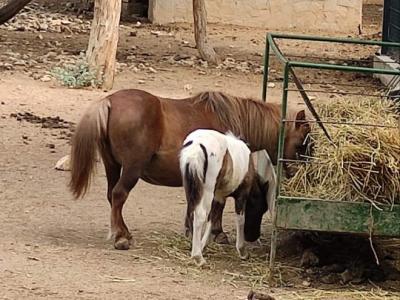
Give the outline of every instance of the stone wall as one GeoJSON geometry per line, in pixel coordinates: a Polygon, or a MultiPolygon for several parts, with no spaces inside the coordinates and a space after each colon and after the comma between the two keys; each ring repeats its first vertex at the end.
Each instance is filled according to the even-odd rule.
{"type": "MultiPolygon", "coordinates": [[[[362,5],[364,0],[206,0],[207,9],[209,22],[248,26],[262,27],[271,30],[286,30],[290,29],[319,30],[326,32],[335,32],[350,33],[357,32],[358,27],[362,21],[362,5]]],[[[158,24],[162,24],[178,22],[192,22],[192,0],[150,0],[149,17],[152,22],[158,24]]]]}

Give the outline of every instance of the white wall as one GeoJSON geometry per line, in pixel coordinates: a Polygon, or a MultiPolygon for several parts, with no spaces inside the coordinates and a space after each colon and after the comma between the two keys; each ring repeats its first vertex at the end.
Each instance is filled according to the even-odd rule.
{"type": "MultiPolygon", "coordinates": [[[[208,15],[208,21],[212,22],[248,26],[262,27],[272,30],[285,30],[293,28],[319,30],[326,32],[341,32],[346,33],[357,32],[358,27],[362,21],[362,5],[364,0],[206,0],[207,11],[208,15]]],[[[192,13],[192,0],[150,0],[149,18],[153,23],[162,24],[177,22],[192,22],[193,18],[192,13]]]]}

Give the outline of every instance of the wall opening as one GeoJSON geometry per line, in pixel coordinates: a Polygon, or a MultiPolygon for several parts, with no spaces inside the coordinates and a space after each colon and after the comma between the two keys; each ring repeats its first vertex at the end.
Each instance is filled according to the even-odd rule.
{"type": "Polygon", "coordinates": [[[122,13],[122,17],[126,20],[131,19],[129,20],[133,20],[148,19],[149,13],[148,15],[149,7],[149,0],[123,0],[122,13]]]}

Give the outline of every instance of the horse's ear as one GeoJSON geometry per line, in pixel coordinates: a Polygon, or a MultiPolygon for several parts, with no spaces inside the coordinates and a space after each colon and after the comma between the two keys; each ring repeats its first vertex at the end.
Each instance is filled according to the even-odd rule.
{"type": "Polygon", "coordinates": [[[296,115],[295,128],[298,129],[301,127],[308,126],[309,126],[308,122],[303,122],[306,121],[306,117],[305,110],[300,110],[296,115]]]}

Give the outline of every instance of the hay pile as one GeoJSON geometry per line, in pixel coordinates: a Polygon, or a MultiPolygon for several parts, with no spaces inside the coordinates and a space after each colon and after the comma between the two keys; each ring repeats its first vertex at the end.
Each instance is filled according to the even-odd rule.
{"type": "Polygon", "coordinates": [[[314,149],[314,160],[308,164],[301,164],[298,171],[294,177],[284,183],[284,195],[344,201],[368,201],[378,204],[400,204],[400,132],[399,117],[396,113],[393,101],[370,98],[334,100],[330,103],[320,103],[315,106],[320,115],[322,120],[369,124],[376,124],[392,127],[390,128],[331,124],[325,124],[337,147],[332,146],[328,140],[316,126],[312,138],[315,144],[314,149]]]}

